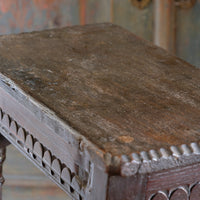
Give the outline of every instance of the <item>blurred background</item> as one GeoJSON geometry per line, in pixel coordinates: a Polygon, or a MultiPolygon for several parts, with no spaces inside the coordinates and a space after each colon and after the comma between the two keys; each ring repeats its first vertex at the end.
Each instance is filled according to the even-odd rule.
{"type": "MultiPolygon", "coordinates": [[[[153,42],[157,45],[180,57],[190,63],[200,68],[200,0],[0,0],[0,34],[14,34],[22,32],[28,32],[38,30],[75,25],[82,25],[91,23],[110,22],[121,26],[129,30],[140,37],[153,42]]],[[[7,160],[4,167],[4,173],[6,180],[4,188],[3,196],[5,200],[21,199],[36,200],[67,199],[64,193],[52,183],[27,160],[20,155],[12,146],[8,146],[7,160]]]]}

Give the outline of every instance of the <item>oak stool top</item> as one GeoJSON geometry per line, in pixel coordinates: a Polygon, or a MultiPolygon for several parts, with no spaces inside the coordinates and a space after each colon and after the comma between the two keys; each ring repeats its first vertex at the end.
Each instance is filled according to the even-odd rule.
{"type": "Polygon", "coordinates": [[[150,173],[200,162],[199,136],[200,132],[200,70],[160,48],[138,37],[121,27],[107,23],[94,25],[78,26],[12,35],[0,36],[0,98],[1,118],[0,132],[34,162],[60,186],[69,193],[74,193],[74,198],[89,196],[85,199],[90,199],[97,193],[104,194],[108,177],[112,175],[118,175],[126,177],[141,174],[150,173]],[[100,183],[105,186],[100,189],[92,189],[100,183]]]}

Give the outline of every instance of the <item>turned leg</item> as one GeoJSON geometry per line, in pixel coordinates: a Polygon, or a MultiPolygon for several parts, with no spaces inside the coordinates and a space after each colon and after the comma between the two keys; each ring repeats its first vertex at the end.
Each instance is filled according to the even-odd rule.
{"type": "Polygon", "coordinates": [[[9,143],[1,134],[0,136],[0,200],[2,200],[2,187],[4,182],[3,171],[3,164],[5,160],[6,156],[6,147],[9,143]]]}

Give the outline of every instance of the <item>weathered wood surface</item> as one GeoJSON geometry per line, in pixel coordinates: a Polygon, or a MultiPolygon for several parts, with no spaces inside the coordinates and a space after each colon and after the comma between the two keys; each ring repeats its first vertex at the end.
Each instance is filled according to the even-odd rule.
{"type": "MultiPolygon", "coordinates": [[[[155,24],[155,20],[153,18],[154,12],[153,10],[154,4],[153,0],[145,9],[139,9],[131,4],[131,0],[104,0],[100,1],[94,0],[58,0],[43,0],[45,1],[32,0],[28,1],[24,0],[2,0],[0,4],[0,25],[1,27],[0,34],[6,34],[24,32],[65,26],[83,24],[102,22],[112,22],[119,25],[148,40],[152,41],[154,36],[154,32],[153,28],[155,24]]],[[[199,43],[200,39],[198,34],[199,30],[199,11],[200,1],[197,0],[195,6],[192,8],[186,9],[180,8],[176,8],[176,36],[174,45],[178,56],[184,59],[198,67],[200,66],[199,55],[198,56],[199,48],[199,43]]]]}
{"type": "Polygon", "coordinates": [[[146,175],[140,176],[141,175],[137,175],[135,176],[127,177],[115,176],[111,176],[109,180],[108,187],[108,195],[107,200],[125,200],[123,199],[130,200],[135,199],[140,200],[144,200],[146,195],[146,175]]]}
{"type": "Polygon", "coordinates": [[[200,168],[200,164],[195,164],[195,165],[183,167],[184,168],[178,168],[169,170],[165,170],[161,172],[150,174],[147,179],[146,192],[146,199],[151,200],[162,200],[160,199],[167,200],[187,200],[188,198],[191,200],[199,200],[200,198],[199,192],[200,176],[199,172],[200,168]]]}
{"type": "MultiPolygon", "coordinates": [[[[56,134],[62,137],[65,142],[69,142],[65,129],[58,127],[63,122],[78,133],[73,136],[77,139],[83,136],[90,142],[95,145],[102,154],[106,153],[104,157],[106,165],[114,165],[118,168],[123,155],[128,159],[138,160],[134,157],[128,157],[133,153],[138,153],[142,151],[148,151],[152,149],[159,150],[160,148],[171,149],[169,154],[165,151],[158,152],[142,153],[139,156],[142,161],[158,160],[160,156],[183,155],[184,161],[179,161],[182,165],[193,162],[198,158],[188,160],[184,158],[185,153],[190,152],[184,145],[180,151],[170,146],[175,145],[188,144],[199,141],[199,118],[200,114],[199,103],[200,92],[199,85],[200,71],[194,67],[156,47],[138,38],[129,32],[111,24],[101,24],[82,27],[80,26],[69,28],[1,37],[0,56],[1,65],[0,69],[1,73],[14,81],[16,85],[1,77],[1,86],[10,88],[10,94],[14,96],[37,116],[40,121],[51,125],[56,134]],[[36,102],[37,112],[34,106],[30,106],[28,94],[51,111],[44,111],[36,102]],[[54,125],[55,116],[63,120],[54,125]],[[22,94],[20,87],[27,94],[22,94]],[[48,117],[50,122],[45,121],[48,117]],[[113,155],[118,157],[112,159],[113,155]]],[[[124,171],[125,175],[137,173],[137,162],[133,173],[124,171]]],[[[176,161],[172,160],[169,166],[178,165],[176,161]]],[[[152,164],[148,170],[158,167],[152,164]]],[[[196,152],[195,147],[191,153],[196,152]]],[[[79,146],[85,146],[84,142],[79,146]]],[[[146,170],[138,167],[139,170],[146,170]]]]}
{"type": "MultiPolygon", "coordinates": [[[[148,194],[149,190],[155,195],[154,199],[159,199],[159,190],[165,192],[164,181],[160,181],[158,176],[156,184],[161,183],[163,187],[154,191],[152,182],[148,191],[146,187],[152,179],[147,177],[147,173],[155,172],[160,173],[164,169],[177,168],[178,172],[188,170],[182,167],[200,162],[199,132],[200,111],[199,106],[200,89],[199,84],[200,70],[159,48],[139,38],[118,26],[110,24],[98,24],[96,25],[81,26],[15,35],[0,36],[0,132],[28,158],[58,185],[74,199],[101,200],[115,198],[111,195],[125,183],[124,194],[120,193],[116,196],[119,200],[135,198],[144,199],[143,192],[148,194]],[[123,178],[121,175],[130,177],[123,178]]],[[[172,199],[184,194],[178,189],[169,197],[172,199]]],[[[170,179],[166,184],[175,184],[170,179]]],[[[199,186],[197,177],[196,182],[195,188],[199,186]]]]}
{"type": "Polygon", "coordinates": [[[27,93],[49,108],[69,125],[101,149],[114,155],[119,155],[182,144],[198,140],[199,120],[199,98],[200,94],[199,85],[200,71],[186,63],[162,50],[144,42],[128,32],[116,26],[107,24],[82,27],[75,27],[42,32],[1,37],[0,56],[1,63],[0,70],[2,74],[8,77],[27,93]]]}

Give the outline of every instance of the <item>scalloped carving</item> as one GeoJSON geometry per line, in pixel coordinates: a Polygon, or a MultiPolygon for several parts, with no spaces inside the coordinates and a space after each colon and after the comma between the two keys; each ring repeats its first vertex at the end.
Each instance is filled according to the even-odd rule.
{"type": "Polygon", "coordinates": [[[59,160],[58,159],[54,159],[52,163],[52,170],[59,175],[61,174],[61,164],[59,160]]]}
{"type": "MultiPolygon", "coordinates": [[[[27,131],[8,115],[4,113],[2,109],[0,107],[0,122],[2,126],[7,128],[8,130],[8,138],[9,138],[19,146],[19,148],[23,149],[30,158],[33,159],[36,164],[42,168],[42,170],[49,174],[56,183],[65,191],[69,194],[70,194],[73,199],[77,200],[84,199],[85,192],[86,188],[86,184],[81,184],[86,180],[82,181],[81,179],[78,175],[74,175],[68,167],[61,163],[59,159],[52,155],[51,151],[49,150],[45,147],[35,138],[27,131]],[[16,137],[11,137],[14,135],[16,137]]],[[[88,183],[89,181],[89,177],[87,181],[88,183]]]]}
{"type": "Polygon", "coordinates": [[[41,144],[37,141],[36,141],[33,148],[33,154],[38,158],[40,159],[38,160],[42,160],[43,156],[43,148],[41,144]]]}
{"type": "Polygon", "coordinates": [[[20,142],[25,143],[25,141],[26,135],[25,137],[26,134],[24,129],[20,127],[16,135],[17,135],[17,140],[22,141],[20,142]]]}
{"type": "Polygon", "coordinates": [[[10,126],[11,121],[9,116],[6,114],[4,114],[2,120],[3,125],[7,128],[11,127],[10,126]]]}
{"type": "Polygon", "coordinates": [[[148,200],[180,200],[178,199],[185,200],[198,200],[200,196],[200,182],[198,182],[192,185],[180,186],[171,190],[169,191],[171,192],[163,191],[158,191],[157,193],[151,194],[148,200]]]}
{"type": "Polygon", "coordinates": [[[45,151],[43,159],[43,161],[45,164],[46,165],[50,167],[51,166],[52,158],[51,152],[47,150],[48,151],[45,151]]]}
{"type": "Polygon", "coordinates": [[[195,184],[191,189],[190,194],[190,200],[197,200],[200,196],[200,183],[195,184]]]}
{"type": "Polygon", "coordinates": [[[158,193],[154,195],[150,200],[168,200],[168,199],[165,195],[161,193],[158,193]]]}
{"type": "Polygon", "coordinates": [[[25,147],[28,152],[28,153],[33,152],[33,137],[31,135],[27,135],[25,143],[25,147]]]}
{"type": "Polygon", "coordinates": [[[66,183],[70,184],[72,180],[71,181],[72,177],[71,179],[71,173],[69,169],[65,167],[65,169],[64,167],[61,174],[61,178],[64,182],[68,182],[66,183]]]}
{"type": "Polygon", "coordinates": [[[78,188],[78,190],[81,190],[81,184],[79,180],[79,177],[78,176],[74,176],[72,179],[72,183],[70,184],[74,187],[72,188],[78,188]]]}
{"type": "Polygon", "coordinates": [[[10,133],[16,137],[16,135],[18,131],[17,123],[14,121],[12,121],[10,127],[10,133]]]}
{"type": "Polygon", "coordinates": [[[179,199],[183,200],[187,200],[187,197],[188,193],[185,193],[187,192],[180,188],[178,189],[177,189],[174,191],[173,192],[170,197],[170,200],[175,200],[179,199]]]}

